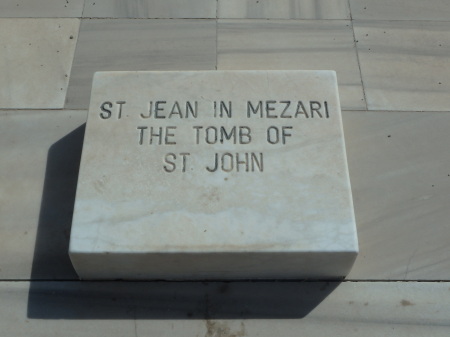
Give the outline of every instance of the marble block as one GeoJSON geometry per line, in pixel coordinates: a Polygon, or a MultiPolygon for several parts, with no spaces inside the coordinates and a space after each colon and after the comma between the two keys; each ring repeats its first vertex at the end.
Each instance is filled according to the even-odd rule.
{"type": "Polygon", "coordinates": [[[335,71],[161,71],[157,72],[97,72],[94,78],[79,175],[70,242],[70,258],[81,279],[338,279],[347,275],[356,257],[358,249],[356,229],[346,157],[335,71]]]}

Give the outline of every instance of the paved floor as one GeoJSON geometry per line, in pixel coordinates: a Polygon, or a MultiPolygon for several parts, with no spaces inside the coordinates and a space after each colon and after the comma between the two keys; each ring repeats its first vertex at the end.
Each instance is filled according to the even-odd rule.
{"type": "Polygon", "coordinates": [[[447,0],[217,0],[148,0],[144,1],[80,0],[3,0],[0,4],[0,323],[4,336],[221,336],[346,336],[413,335],[448,336],[450,332],[450,156],[450,7],[447,0]],[[80,154],[93,72],[103,70],[197,70],[201,69],[332,69],[337,71],[344,122],[344,127],[360,245],[360,255],[347,280],[341,283],[299,282],[220,282],[201,283],[142,282],[79,282],[71,266],[67,252],[80,154]]]}

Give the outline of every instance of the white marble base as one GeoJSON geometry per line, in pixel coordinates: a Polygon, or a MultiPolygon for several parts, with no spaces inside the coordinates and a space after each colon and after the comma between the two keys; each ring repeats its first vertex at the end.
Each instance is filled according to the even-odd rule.
{"type": "Polygon", "coordinates": [[[200,71],[196,72],[108,72],[95,74],[78,183],[70,245],[70,256],[79,276],[84,279],[181,279],[298,278],[323,279],[344,277],[349,272],[358,251],[355,223],[347,167],[336,76],[333,71],[200,71]],[[226,129],[230,138],[218,136],[217,142],[212,130],[226,129]],[[214,102],[221,102],[230,110],[219,109],[214,117],[214,102]],[[186,101],[197,107],[196,113],[186,113],[186,101]],[[249,101],[254,109],[261,100],[263,109],[254,114],[249,107],[249,101]]]}

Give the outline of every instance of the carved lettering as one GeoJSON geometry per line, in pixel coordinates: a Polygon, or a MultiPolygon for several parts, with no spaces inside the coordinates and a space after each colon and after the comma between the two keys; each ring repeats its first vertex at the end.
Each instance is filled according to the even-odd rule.
{"type": "Polygon", "coordinates": [[[141,113],[140,117],[144,119],[152,118],[157,119],[178,119],[197,118],[199,109],[198,105],[198,101],[191,102],[189,101],[184,102],[184,104],[178,101],[170,102],[164,101],[149,101],[148,105],[148,109],[146,114],[141,113]]]}
{"type": "MultiPolygon", "coordinates": [[[[178,144],[177,139],[178,128],[183,128],[183,134],[187,133],[184,124],[170,125],[160,125],[171,119],[196,119],[203,116],[223,119],[233,119],[233,109],[248,119],[269,119],[273,121],[268,127],[264,128],[244,125],[231,125],[227,122],[217,125],[210,125],[206,124],[189,126],[193,138],[182,139],[181,145],[192,145],[207,146],[201,151],[207,151],[208,146],[215,151],[204,166],[207,172],[243,173],[248,172],[264,172],[264,157],[263,152],[220,152],[220,148],[226,149],[230,145],[246,145],[250,150],[253,143],[266,142],[271,145],[283,146],[289,143],[294,134],[294,125],[302,120],[315,119],[330,119],[329,103],[325,100],[310,100],[306,101],[296,100],[248,100],[237,104],[233,101],[217,100],[208,105],[204,104],[200,111],[198,101],[166,100],[148,100],[148,110],[144,113],[139,113],[139,117],[148,121],[150,125],[140,125],[136,127],[138,145],[165,146],[173,146],[178,144]],[[289,120],[292,125],[280,125],[278,119],[289,120]]],[[[168,152],[163,157],[162,169],[167,173],[186,172],[190,153],[184,152],[180,153],[168,152]]],[[[100,107],[100,118],[107,119],[117,115],[117,119],[122,118],[125,101],[104,101],[100,107]]]]}
{"type": "Polygon", "coordinates": [[[206,170],[210,172],[222,171],[227,173],[232,172],[263,172],[264,168],[264,158],[263,153],[236,153],[227,152],[223,153],[215,153],[211,165],[206,166],[206,170]]]}

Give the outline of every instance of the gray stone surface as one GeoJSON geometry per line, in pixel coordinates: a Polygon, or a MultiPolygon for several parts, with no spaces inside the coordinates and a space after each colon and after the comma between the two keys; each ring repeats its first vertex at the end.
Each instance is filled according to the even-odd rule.
{"type": "Polygon", "coordinates": [[[93,74],[97,71],[126,71],[149,70],[202,70],[215,69],[216,63],[216,25],[214,20],[138,20],[126,19],[108,20],[84,19],[81,24],[80,31],[80,36],[75,54],[71,79],[67,93],[66,108],[79,109],[87,109],[88,107],[93,74]]]}
{"type": "Polygon", "coordinates": [[[125,18],[215,18],[217,2],[209,0],[143,0],[129,0],[125,1],[121,0],[86,0],[83,13],[83,17],[102,17],[125,18]]]}
{"type": "Polygon", "coordinates": [[[449,207],[450,201],[450,157],[446,155],[449,142],[450,112],[390,112],[375,111],[370,113],[364,112],[347,112],[343,114],[344,127],[360,245],[361,250],[355,265],[349,276],[350,279],[441,280],[450,280],[450,251],[447,246],[450,241],[449,207]]]}
{"type": "Polygon", "coordinates": [[[355,21],[354,26],[355,34],[365,92],[369,110],[435,111],[450,111],[450,80],[450,66],[450,22],[429,22],[420,21],[416,22],[402,21],[355,21]]]}
{"type": "Polygon", "coordinates": [[[40,109],[44,108],[57,109],[63,107],[72,64],[73,56],[78,35],[78,30],[80,23],[79,19],[11,19],[0,19],[0,108],[24,109],[40,109]]]}
{"type": "Polygon", "coordinates": [[[81,17],[83,9],[84,0],[9,0],[2,0],[0,3],[0,17],[20,17],[29,18],[33,17],[40,18],[59,17],[57,18],[68,17],[81,17]]]}
{"type": "Polygon", "coordinates": [[[289,0],[267,1],[243,0],[218,0],[218,18],[257,18],[262,19],[266,18],[275,19],[350,19],[349,5],[347,0],[289,0]]]}
{"type": "Polygon", "coordinates": [[[200,71],[194,72],[108,72],[95,74],[78,181],[70,244],[70,257],[81,279],[156,279],[311,278],[316,279],[341,278],[347,274],[354,261],[358,248],[343,137],[336,74],[330,71],[200,71]]]}
{"type": "Polygon", "coordinates": [[[218,33],[218,69],[225,70],[313,70],[322,69],[336,70],[338,79],[340,99],[342,110],[366,109],[357,58],[354,45],[353,33],[350,21],[342,20],[312,20],[308,21],[284,20],[219,20],[218,33]]]}
{"type": "Polygon", "coordinates": [[[422,20],[445,21],[450,21],[450,8],[448,0],[394,0],[349,0],[353,19],[362,19],[369,20],[373,19],[378,20],[422,20]]]}

